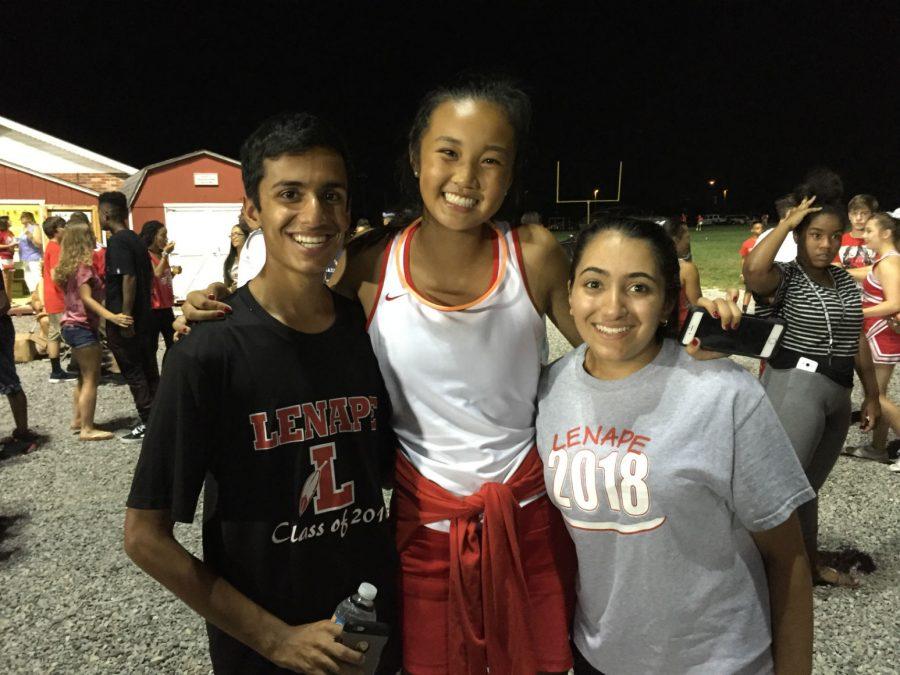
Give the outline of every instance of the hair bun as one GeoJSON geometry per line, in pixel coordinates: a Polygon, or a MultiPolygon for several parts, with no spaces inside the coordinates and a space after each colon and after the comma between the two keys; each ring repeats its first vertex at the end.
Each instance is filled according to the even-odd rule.
{"type": "Polygon", "coordinates": [[[837,206],[842,205],[844,189],[842,180],[838,174],[828,168],[818,167],[809,171],[804,179],[803,183],[794,190],[794,194],[799,202],[802,198],[816,197],[816,206],[832,205],[837,206]]]}

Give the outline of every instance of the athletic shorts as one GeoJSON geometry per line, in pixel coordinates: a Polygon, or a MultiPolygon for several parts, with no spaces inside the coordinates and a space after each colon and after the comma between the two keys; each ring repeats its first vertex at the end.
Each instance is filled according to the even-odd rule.
{"type": "Polygon", "coordinates": [[[61,329],[63,340],[73,349],[77,349],[94,345],[99,344],[98,334],[94,331],[83,326],[75,325],[63,325],[61,329]]]}
{"type": "Polygon", "coordinates": [[[0,316],[0,395],[9,395],[22,391],[21,383],[16,371],[14,356],[15,330],[11,319],[7,316],[0,316]]]}
{"type": "MultiPolygon", "coordinates": [[[[574,586],[576,571],[574,548],[559,513],[545,495],[517,511],[518,532],[526,585],[529,590],[531,633],[535,637],[537,665],[540,671],[563,672],[571,669],[573,661],[569,639],[574,602],[574,586]]],[[[400,595],[404,671],[416,675],[444,675],[449,671],[448,656],[449,534],[420,526],[401,555],[400,595]]]]}
{"type": "Polygon", "coordinates": [[[34,292],[42,280],[42,263],[40,259],[35,261],[27,261],[23,262],[23,267],[24,279],[29,293],[34,292]]]}

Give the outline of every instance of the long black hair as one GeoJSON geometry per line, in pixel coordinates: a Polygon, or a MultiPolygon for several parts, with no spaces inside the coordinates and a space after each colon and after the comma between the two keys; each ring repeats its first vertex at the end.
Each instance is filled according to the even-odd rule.
{"type": "MultiPolygon", "coordinates": [[[[232,244],[223,265],[223,274],[225,285],[231,287],[234,281],[231,275],[231,270],[236,257],[238,256],[238,251],[233,244],[232,244]]],[[[231,229],[238,227],[244,234],[246,244],[246,239],[249,235],[251,230],[242,217],[231,229]]],[[[230,230],[229,232],[229,241],[230,239],[230,230]]]]}
{"type": "Polygon", "coordinates": [[[370,231],[348,243],[347,249],[351,254],[369,247],[408,225],[422,215],[422,203],[418,180],[414,174],[413,163],[418,164],[422,140],[430,124],[432,115],[436,108],[449,101],[477,100],[492,103],[504,111],[513,130],[516,147],[513,168],[513,181],[500,213],[504,217],[514,210],[518,210],[521,202],[521,178],[526,163],[532,118],[532,107],[529,97],[517,82],[508,77],[482,74],[464,74],[447,84],[432,89],[421,100],[407,135],[407,146],[397,163],[397,177],[404,205],[397,209],[397,215],[388,226],[370,231]]]}
{"type": "Polygon", "coordinates": [[[574,283],[576,271],[587,246],[597,235],[608,232],[615,232],[630,238],[644,241],[650,246],[663,280],[664,292],[664,303],[671,303],[671,310],[666,322],[658,327],[656,335],[658,340],[668,337],[677,338],[679,326],[679,305],[678,300],[681,287],[680,278],[680,268],[674,242],[663,227],[653,222],[630,219],[593,220],[591,225],[580,232],[574,246],[569,275],[569,285],[574,283]]]}
{"type": "Polygon", "coordinates": [[[160,229],[166,227],[163,223],[157,220],[152,220],[145,222],[139,235],[142,242],[148,250],[149,250],[160,229]]]}

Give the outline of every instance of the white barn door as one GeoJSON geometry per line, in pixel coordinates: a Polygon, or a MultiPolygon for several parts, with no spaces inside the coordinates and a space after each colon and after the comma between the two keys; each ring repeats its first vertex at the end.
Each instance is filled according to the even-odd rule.
{"type": "Polygon", "coordinates": [[[215,281],[223,281],[223,264],[230,248],[230,231],[238,221],[242,205],[238,203],[203,203],[199,204],[164,204],[168,240],[176,242],[169,264],[182,266],[182,273],[173,279],[175,297],[183,299],[189,291],[203,288],[215,281]]]}

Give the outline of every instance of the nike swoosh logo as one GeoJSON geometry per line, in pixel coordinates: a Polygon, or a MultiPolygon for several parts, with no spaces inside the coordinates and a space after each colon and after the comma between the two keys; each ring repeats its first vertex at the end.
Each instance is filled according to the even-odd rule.
{"type": "Polygon", "coordinates": [[[392,296],[390,294],[386,294],[385,296],[385,300],[389,302],[397,299],[406,295],[408,294],[404,293],[403,293],[398,295],[392,296]]]}

